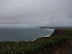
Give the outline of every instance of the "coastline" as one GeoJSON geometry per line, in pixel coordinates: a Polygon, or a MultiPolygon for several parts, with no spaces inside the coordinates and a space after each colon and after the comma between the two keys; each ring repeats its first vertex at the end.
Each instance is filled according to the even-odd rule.
{"type": "Polygon", "coordinates": [[[72,32],[72,29],[55,29],[54,33],[50,36],[52,37],[45,37],[39,38],[34,41],[30,41],[26,42],[27,41],[12,42],[7,41],[3,42],[0,42],[0,54],[71,54],[72,50],[72,34],[71,36],[72,32]]]}

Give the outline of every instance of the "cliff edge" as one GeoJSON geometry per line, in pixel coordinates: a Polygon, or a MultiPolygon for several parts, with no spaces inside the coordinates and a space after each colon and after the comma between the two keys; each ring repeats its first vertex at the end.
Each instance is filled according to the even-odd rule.
{"type": "Polygon", "coordinates": [[[70,37],[72,33],[72,29],[55,29],[54,33],[50,36],[57,36],[66,35],[70,35],[70,37]]]}

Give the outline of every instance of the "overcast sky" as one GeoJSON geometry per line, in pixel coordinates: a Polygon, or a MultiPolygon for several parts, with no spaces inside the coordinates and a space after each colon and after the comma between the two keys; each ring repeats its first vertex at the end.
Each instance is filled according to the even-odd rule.
{"type": "Polygon", "coordinates": [[[72,1],[72,0],[0,0],[0,24],[20,24],[35,25],[40,25],[55,26],[72,26],[72,3],[71,5],[72,1]]]}

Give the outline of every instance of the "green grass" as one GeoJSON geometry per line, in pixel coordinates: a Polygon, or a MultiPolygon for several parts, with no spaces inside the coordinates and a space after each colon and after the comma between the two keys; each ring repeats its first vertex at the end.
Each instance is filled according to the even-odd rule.
{"type": "Polygon", "coordinates": [[[49,53],[44,51],[45,48],[51,48],[60,44],[62,44],[62,43],[68,43],[69,42],[69,40],[72,40],[72,35],[71,34],[72,34],[72,29],[60,29],[63,30],[64,32],[66,32],[66,35],[63,35],[62,34],[60,36],[56,36],[56,35],[51,37],[47,37],[47,38],[40,38],[34,41],[29,41],[30,42],[20,41],[20,42],[9,42],[9,41],[6,41],[6,42],[0,42],[0,54],[38,54],[38,53],[41,54],[44,53],[44,54],[48,54],[49,53]],[[43,52],[41,53],[41,52],[43,52]],[[40,52],[40,53],[39,52],[40,52]]]}

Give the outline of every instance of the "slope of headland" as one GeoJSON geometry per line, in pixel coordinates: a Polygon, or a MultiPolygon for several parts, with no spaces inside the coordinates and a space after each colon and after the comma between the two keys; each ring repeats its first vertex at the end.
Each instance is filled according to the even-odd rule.
{"type": "Polygon", "coordinates": [[[34,41],[33,41],[25,42],[27,41],[13,42],[6,41],[4,42],[0,42],[0,54],[72,54],[72,29],[55,29],[54,33],[50,36],[52,37],[43,37],[38,39],[34,41]]]}

